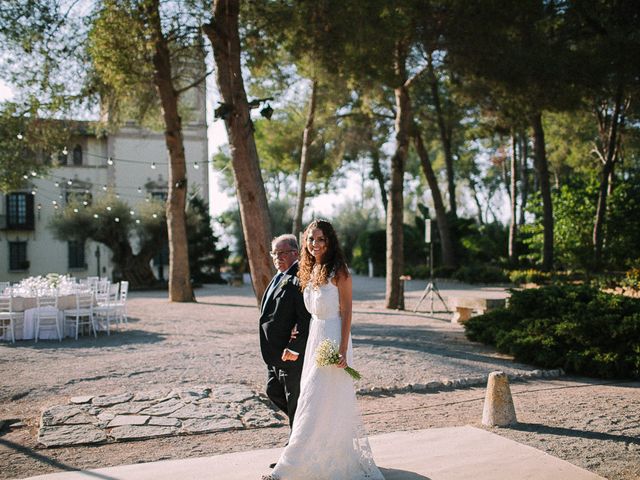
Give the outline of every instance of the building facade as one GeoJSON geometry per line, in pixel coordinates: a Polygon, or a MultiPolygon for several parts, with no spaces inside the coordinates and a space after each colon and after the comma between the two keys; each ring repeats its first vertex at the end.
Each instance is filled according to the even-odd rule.
{"type": "MultiPolygon", "coordinates": [[[[51,273],[67,274],[80,278],[97,275],[112,278],[113,270],[110,251],[105,245],[90,241],[82,244],[57,240],[48,227],[52,217],[75,198],[90,202],[101,195],[114,194],[129,205],[135,216],[136,206],[149,199],[166,199],[169,159],[163,132],[149,131],[130,121],[113,134],[95,134],[91,128],[82,128],[83,122],[78,122],[77,133],[57,158],[57,165],[44,177],[26,174],[24,189],[0,196],[0,281],[17,282],[26,277],[51,273]]],[[[183,126],[184,143],[187,166],[188,193],[196,192],[208,202],[208,149],[204,88],[194,91],[190,98],[192,107],[188,120],[183,126]]],[[[154,260],[154,270],[158,278],[168,278],[167,253],[154,260]]]]}

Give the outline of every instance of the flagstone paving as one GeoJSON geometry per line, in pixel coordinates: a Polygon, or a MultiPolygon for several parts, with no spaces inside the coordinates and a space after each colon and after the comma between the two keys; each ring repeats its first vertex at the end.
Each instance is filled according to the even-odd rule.
{"type": "Polygon", "coordinates": [[[270,408],[258,393],[241,384],[224,384],[213,386],[200,386],[183,389],[161,390],[133,393],[129,392],[109,395],[71,397],[67,405],[56,405],[42,411],[37,441],[47,447],[52,447],[146,439],[176,435],[221,432],[231,430],[278,426],[284,423],[283,417],[270,408]]]}

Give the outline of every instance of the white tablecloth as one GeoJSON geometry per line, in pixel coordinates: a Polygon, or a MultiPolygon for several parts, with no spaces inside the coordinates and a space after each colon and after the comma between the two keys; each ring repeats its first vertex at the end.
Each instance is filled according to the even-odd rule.
{"type": "MultiPolygon", "coordinates": [[[[25,317],[14,320],[15,340],[27,340],[35,338],[36,302],[36,297],[14,297],[14,309],[17,311],[23,311],[25,317]]],[[[57,313],[58,317],[58,324],[61,329],[64,325],[63,310],[75,308],[75,294],[61,295],[58,301],[59,308],[57,313]]],[[[41,329],[39,340],[52,339],[58,340],[56,329],[48,326],[46,329],[41,329]]],[[[62,336],[75,336],[75,329],[68,324],[62,336]]],[[[4,336],[0,335],[0,340],[6,340],[10,341],[10,334],[8,333],[4,336]]],[[[52,309],[55,307],[44,307],[43,308],[52,309]]]]}

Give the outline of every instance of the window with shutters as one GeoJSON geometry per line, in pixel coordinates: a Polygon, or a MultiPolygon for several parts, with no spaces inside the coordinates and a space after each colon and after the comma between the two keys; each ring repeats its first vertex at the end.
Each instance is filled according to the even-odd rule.
{"type": "Polygon", "coordinates": [[[9,269],[12,271],[21,271],[28,270],[30,265],[27,256],[27,242],[23,241],[17,241],[13,242],[9,242],[9,269]]]}
{"type": "Polygon", "coordinates": [[[8,194],[6,200],[6,230],[34,230],[34,199],[32,193],[20,192],[8,194]]]}

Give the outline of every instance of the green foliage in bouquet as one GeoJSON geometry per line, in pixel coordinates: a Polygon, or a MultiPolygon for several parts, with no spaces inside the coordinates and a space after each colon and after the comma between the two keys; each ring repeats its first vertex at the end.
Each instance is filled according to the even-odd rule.
{"type": "Polygon", "coordinates": [[[465,324],[466,334],[469,339],[493,345],[501,352],[513,355],[517,361],[533,364],[545,368],[561,368],[570,373],[606,378],[640,378],[640,299],[608,294],[587,285],[553,285],[547,287],[512,292],[508,306],[471,319],[465,324]]]}

